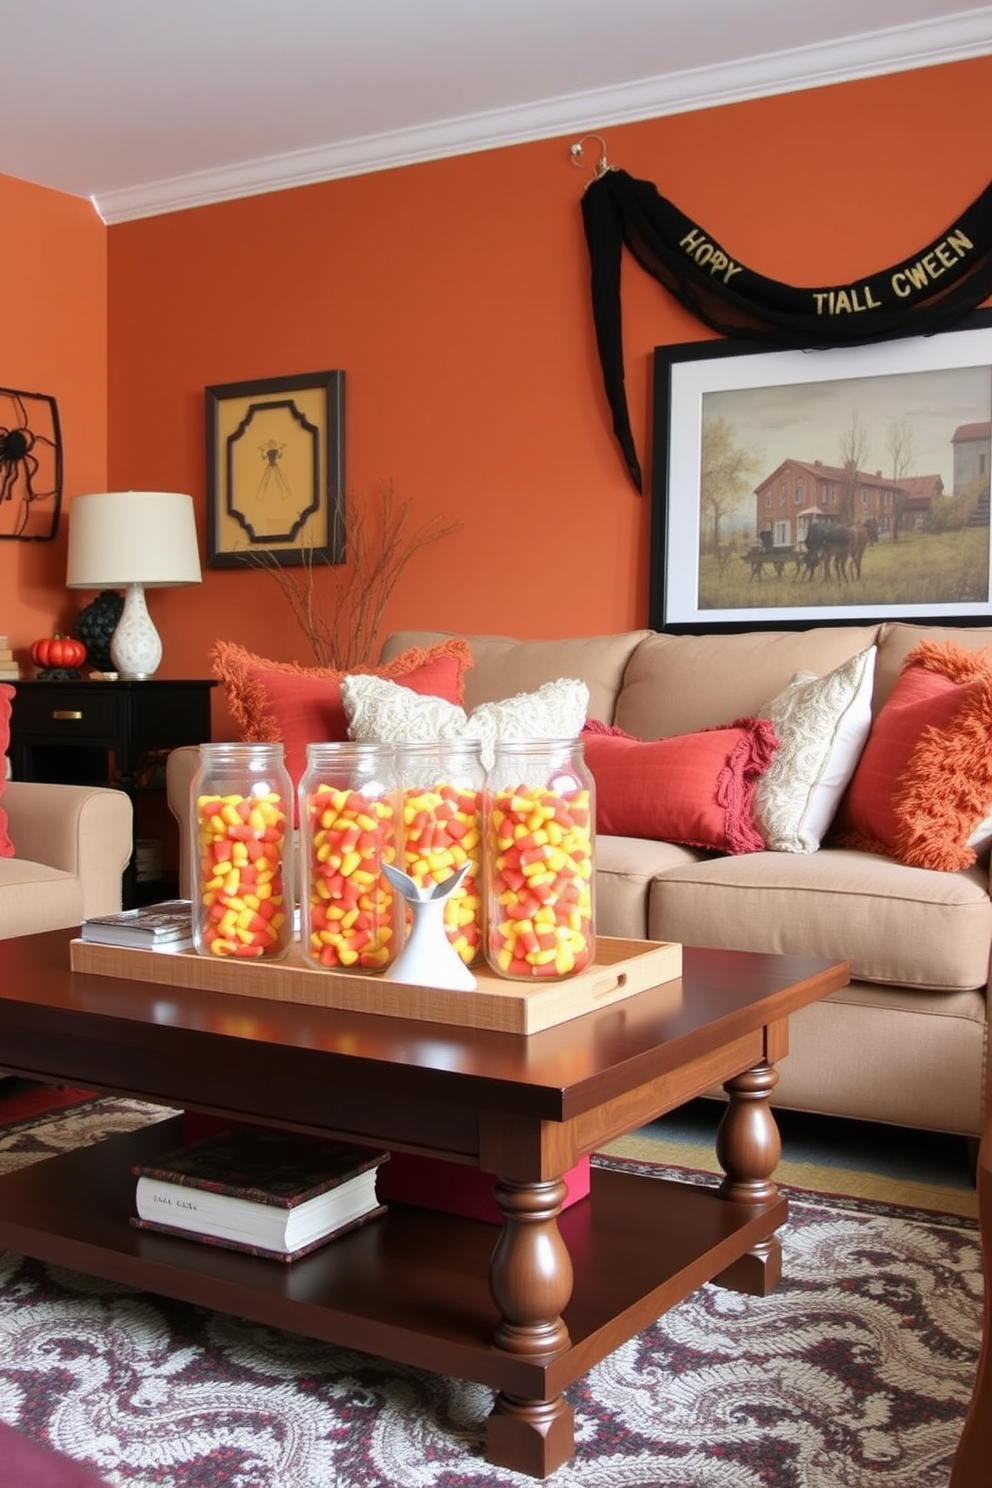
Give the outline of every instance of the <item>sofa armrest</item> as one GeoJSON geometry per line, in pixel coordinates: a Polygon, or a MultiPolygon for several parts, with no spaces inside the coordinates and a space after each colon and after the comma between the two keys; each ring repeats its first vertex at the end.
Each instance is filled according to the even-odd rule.
{"type": "Polygon", "coordinates": [[[45,865],[76,876],[82,885],[83,916],[119,911],[122,903],[122,875],[133,850],[133,816],[131,802],[124,792],[107,787],[33,782],[9,780],[2,800],[16,857],[45,865]]]}
{"type": "Polygon", "coordinates": [[[175,748],[169,753],[166,765],[166,785],[168,806],[178,825],[179,839],[179,892],[181,897],[191,898],[192,864],[190,793],[192,781],[200,762],[199,746],[191,745],[175,748]]]}

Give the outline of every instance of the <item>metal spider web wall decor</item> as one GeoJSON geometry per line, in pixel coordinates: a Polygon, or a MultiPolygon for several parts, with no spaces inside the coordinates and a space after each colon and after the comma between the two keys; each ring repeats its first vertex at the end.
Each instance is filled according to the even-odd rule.
{"type": "Polygon", "coordinates": [[[0,388],[0,540],[51,540],[57,533],[62,493],[62,447],[57,402],[51,395],[0,388]]]}

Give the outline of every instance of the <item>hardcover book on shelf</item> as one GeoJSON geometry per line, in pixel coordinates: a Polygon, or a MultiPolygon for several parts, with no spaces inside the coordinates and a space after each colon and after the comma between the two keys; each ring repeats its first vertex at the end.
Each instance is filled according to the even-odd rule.
{"type": "Polygon", "coordinates": [[[166,1153],[156,1162],[136,1166],[135,1214],[131,1224],[285,1261],[292,1260],[385,1212],[375,1189],[378,1169],[390,1153],[354,1144],[255,1127],[241,1127],[166,1153]]]}
{"type": "Polygon", "coordinates": [[[191,900],[175,899],[83,920],[79,937],[85,941],[111,945],[153,948],[166,945],[175,947],[192,943],[193,932],[191,900]]]}

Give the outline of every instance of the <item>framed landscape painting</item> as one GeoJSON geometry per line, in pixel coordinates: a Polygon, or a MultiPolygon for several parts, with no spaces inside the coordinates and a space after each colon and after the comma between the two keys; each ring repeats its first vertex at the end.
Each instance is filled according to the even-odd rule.
{"type": "Polygon", "coordinates": [[[724,339],[655,349],[651,625],[658,630],[741,628],[888,619],[986,622],[992,613],[989,500],[992,445],[992,316],[980,312],[959,331],[843,349],[771,352],[724,339]]]}

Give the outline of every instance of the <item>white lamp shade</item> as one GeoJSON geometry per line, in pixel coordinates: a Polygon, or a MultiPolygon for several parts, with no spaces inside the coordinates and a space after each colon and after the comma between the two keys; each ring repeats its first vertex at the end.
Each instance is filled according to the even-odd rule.
{"type": "Polygon", "coordinates": [[[129,491],[74,496],[69,505],[67,587],[89,589],[121,588],[135,583],[152,588],[200,583],[201,575],[192,497],[183,493],[129,491]]]}

